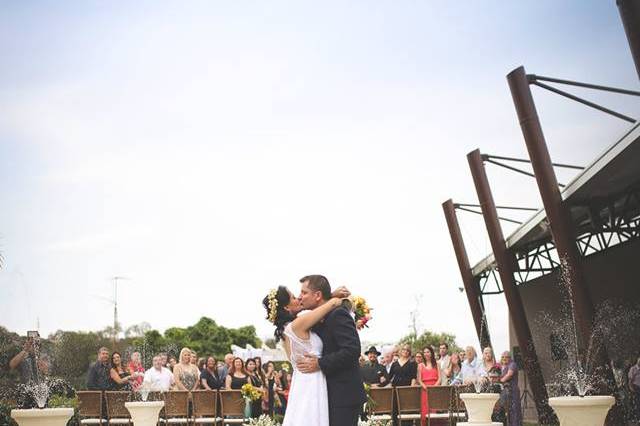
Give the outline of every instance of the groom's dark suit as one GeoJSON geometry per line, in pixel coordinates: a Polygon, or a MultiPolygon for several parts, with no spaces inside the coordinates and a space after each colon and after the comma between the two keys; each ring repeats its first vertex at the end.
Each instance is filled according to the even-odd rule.
{"type": "Polygon", "coordinates": [[[355,426],[366,398],[359,368],[359,360],[361,348],[359,337],[353,320],[349,312],[344,306],[335,309],[325,317],[324,321],[314,328],[323,341],[323,353],[319,361],[319,365],[327,380],[330,417],[330,426],[355,426]]]}

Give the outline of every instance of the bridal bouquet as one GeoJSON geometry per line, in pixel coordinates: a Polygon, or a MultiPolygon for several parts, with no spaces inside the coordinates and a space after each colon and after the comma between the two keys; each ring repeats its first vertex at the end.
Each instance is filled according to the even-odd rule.
{"type": "Polygon", "coordinates": [[[363,328],[368,327],[367,323],[371,320],[372,317],[370,313],[372,309],[368,305],[366,301],[363,297],[357,296],[352,296],[350,299],[355,318],[356,328],[361,331],[363,328]]]}
{"type": "Polygon", "coordinates": [[[241,392],[241,394],[245,401],[256,401],[262,398],[262,394],[261,390],[255,387],[249,383],[242,385],[241,392]]]}

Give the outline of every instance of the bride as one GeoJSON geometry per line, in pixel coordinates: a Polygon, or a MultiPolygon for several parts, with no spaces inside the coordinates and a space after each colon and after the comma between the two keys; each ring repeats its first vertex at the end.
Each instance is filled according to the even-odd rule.
{"type": "Polygon", "coordinates": [[[329,416],[327,384],[324,374],[320,371],[307,374],[299,372],[296,366],[297,360],[308,354],[312,354],[318,357],[322,355],[323,346],[322,339],[310,329],[334,309],[341,305],[343,299],[349,296],[349,291],[343,287],[337,289],[328,302],[311,311],[307,311],[302,315],[298,315],[302,310],[299,300],[284,285],[270,291],[263,301],[267,314],[267,319],[276,326],[274,334],[276,341],[283,340],[286,353],[293,367],[293,374],[283,426],[298,426],[303,424],[310,426],[329,426],[329,416]]]}

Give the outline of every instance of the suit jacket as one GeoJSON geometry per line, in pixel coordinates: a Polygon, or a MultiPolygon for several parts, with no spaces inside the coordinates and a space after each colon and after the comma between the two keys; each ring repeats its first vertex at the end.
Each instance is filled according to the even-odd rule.
{"type": "Polygon", "coordinates": [[[360,372],[359,361],[361,346],[359,337],[352,317],[346,307],[342,306],[335,309],[326,316],[324,321],[314,329],[323,341],[323,353],[319,361],[319,365],[326,377],[327,382],[330,407],[339,407],[354,406],[362,404],[366,401],[366,397],[360,372]]]}

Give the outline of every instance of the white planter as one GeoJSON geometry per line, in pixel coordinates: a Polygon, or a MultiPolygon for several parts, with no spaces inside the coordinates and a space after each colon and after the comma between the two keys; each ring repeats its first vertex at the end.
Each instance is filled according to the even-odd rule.
{"type": "Polygon", "coordinates": [[[44,409],[15,409],[11,410],[11,417],[21,426],[66,426],[69,419],[74,415],[74,408],[46,408],[44,409]]]}
{"type": "Polygon", "coordinates": [[[609,410],[615,402],[614,396],[588,396],[584,397],[574,396],[569,397],[559,397],[549,398],[549,404],[554,410],[560,422],[560,426],[602,426],[609,410]]]}
{"type": "Polygon", "coordinates": [[[465,393],[460,394],[460,398],[464,401],[469,418],[467,422],[461,422],[457,424],[461,426],[467,425],[470,426],[502,426],[501,423],[491,421],[491,416],[493,412],[493,409],[500,395],[496,393],[465,393]]]}
{"type": "Polygon", "coordinates": [[[132,421],[135,426],[154,426],[158,423],[159,413],[164,405],[164,401],[149,401],[147,402],[126,402],[125,406],[131,414],[132,421]]]}

